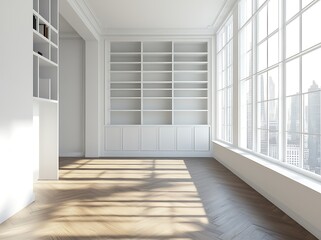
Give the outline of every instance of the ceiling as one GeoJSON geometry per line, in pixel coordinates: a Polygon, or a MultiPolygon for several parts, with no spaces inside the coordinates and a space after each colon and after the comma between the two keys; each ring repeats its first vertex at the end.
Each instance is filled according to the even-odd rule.
{"type": "Polygon", "coordinates": [[[124,30],[128,29],[133,30],[146,30],[150,29],[157,30],[173,30],[178,29],[183,30],[206,29],[211,29],[223,8],[227,0],[85,0],[83,1],[95,19],[98,24],[100,29],[104,32],[108,32],[110,30],[124,30]]]}

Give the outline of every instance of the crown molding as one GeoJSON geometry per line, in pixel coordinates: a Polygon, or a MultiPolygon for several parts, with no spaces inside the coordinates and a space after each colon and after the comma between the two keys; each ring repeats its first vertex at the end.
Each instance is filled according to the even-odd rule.
{"type": "Polygon", "coordinates": [[[223,5],[220,10],[219,14],[213,21],[213,23],[206,28],[194,29],[173,29],[171,28],[165,29],[117,29],[103,28],[101,22],[96,17],[91,8],[85,0],[67,0],[70,5],[81,19],[95,36],[98,40],[101,36],[103,37],[118,36],[166,36],[170,35],[175,36],[195,36],[206,37],[215,35],[216,32],[227,16],[233,8],[237,4],[238,0],[227,0],[223,5]]]}
{"type": "Polygon", "coordinates": [[[84,0],[68,0],[68,2],[70,5],[81,19],[92,32],[96,37],[98,40],[102,33],[101,26],[101,25],[87,5],[84,0]]]}
{"type": "Polygon", "coordinates": [[[104,29],[103,32],[103,37],[118,36],[170,36],[168,35],[176,36],[190,36],[207,37],[211,36],[215,33],[213,28],[208,28],[204,29],[104,29]]]}
{"type": "Polygon", "coordinates": [[[237,6],[238,0],[227,0],[224,4],[220,10],[218,15],[214,20],[211,26],[215,34],[217,32],[232,10],[237,6]]]}

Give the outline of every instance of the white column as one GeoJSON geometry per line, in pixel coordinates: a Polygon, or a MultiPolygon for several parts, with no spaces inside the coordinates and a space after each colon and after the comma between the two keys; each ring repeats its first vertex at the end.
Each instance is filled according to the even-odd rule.
{"type": "Polygon", "coordinates": [[[99,118],[99,108],[100,104],[99,99],[100,95],[99,86],[99,63],[99,42],[95,40],[90,41],[86,41],[86,63],[85,86],[85,157],[98,157],[99,155],[99,118]]]}

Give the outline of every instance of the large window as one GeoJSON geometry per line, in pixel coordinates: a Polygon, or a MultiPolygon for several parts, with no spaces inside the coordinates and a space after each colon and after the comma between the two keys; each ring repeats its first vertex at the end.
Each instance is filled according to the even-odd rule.
{"type": "Polygon", "coordinates": [[[217,35],[217,83],[216,87],[217,91],[217,131],[217,138],[227,142],[232,143],[232,100],[233,70],[232,66],[233,58],[233,17],[230,17],[220,30],[217,35]]]}
{"type": "Polygon", "coordinates": [[[286,14],[285,65],[285,92],[286,114],[285,134],[286,142],[285,148],[286,152],[285,157],[286,162],[301,168],[320,174],[321,163],[320,159],[321,133],[321,121],[320,117],[321,101],[321,70],[320,66],[321,58],[321,50],[320,46],[321,40],[321,32],[313,26],[321,21],[321,1],[296,0],[296,1],[286,0],[286,14]]]}
{"type": "Polygon", "coordinates": [[[321,56],[321,33],[315,25],[321,21],[321,0],[240,0],[238,7],[238,46],[239,112],[239,146],[250,151],[296,166],[321,175],[321,56]]]}

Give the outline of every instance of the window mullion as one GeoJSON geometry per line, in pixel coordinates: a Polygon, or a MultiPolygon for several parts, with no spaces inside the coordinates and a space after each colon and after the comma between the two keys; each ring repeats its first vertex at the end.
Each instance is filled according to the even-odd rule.
{"type": "Polygon", "coordinates": [[[286,12],[285,1],[280,0],[279,3],[279,27],[280,31],[279,40],[279,52],[281,60],[279,67],[279,101],[280,99],[279,108],[279,145],[279,160],[284,162],[286,158],[286,90],[285,59],[285,45],[286,41],[285,22],[285,10],[286,12]]]}
{"type": "MultiPolygon", "coordinates": [[[[252,140],[253,138],[252,145],[253,151],[257,152],[258,151],[257,142],[257,94],[257,44],[257,14],[253,14],[252,19],[252,117],[252,140]]],[[[256,1],[254,0],[252,5],[256,10],[256,1]]]]}

